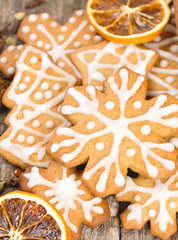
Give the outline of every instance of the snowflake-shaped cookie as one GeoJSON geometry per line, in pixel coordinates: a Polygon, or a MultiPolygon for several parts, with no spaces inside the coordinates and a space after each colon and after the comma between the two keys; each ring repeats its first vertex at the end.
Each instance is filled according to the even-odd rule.
{"type": "Polygon", "coordinates": [[[115,193],[122,190],[125,185],[125,178],[129,167],[135,171],[154,180],[161,177],[167,177],[175,173],[175,163],[177,155],[175,150],[173,144],[167,142],[162,138],[176,133],[178,126],[178,120],[176,116],[178,115],[178,100],[171,96],[167,95],[161,95],[150,100],[146,100],[147,80],[142,76],[126,68],[122,68],[114,75],[106,80],[104,93],[98,91],[93,85],[69,88],[61,109],[62,114],[75,125],[70,128],[59,128],[53,135],[47,148],[48,153],[63,165],[67,167],[72,167],[88,162],[82,178],[85,184],[98,196],[104,196],[115,193]]]}
{"type": "Polygon", "coordinates": [[[40,50],[28,45],[24,47],[20,56],[17,62],[17,69],[16,74],[9,88],[6,92],[3,99],[4,105],[13,110],[8,114],[5,121],[9,128],[0,138],[0,154],[6,158],[6,159],[14,164],[24,168],[30,165],[37,166],[47,167],[49,162],[50,158],[45,151],[45,147],[55,128],[59,126],[70,126],[69,122],[60,115],[60,106],[63,100],[65,93],[67,87],[72,86],[77,82],[76,78],[61,69],[52,63],[48,55],[40,50]]]}
{"type": "Polygon", "coordinates": [[[36,47],[37,47],[51,55],[54,63],[68,72],[77,76],[81,77],[79,73],[74,65],[71,61],[68,55],[76,49],[82,46],[96,43],[101,41],[101,36],[97,35],[95,29],[89,24],[87,16],[84,10],[75,11],[66,24],[62,26],[46,13],[40,14],[33,14],[26,17],[23,20],[18,31],[17,37],[21,40],[36,47]]]}
{"type": "Polygon", "coordinates": [[[47,200],[51,203],[61,212],[69,227],[71,232],[71,239],[75,240],[81,238],[81,229],[80,225],[83,223],[91,227],[96,227],[108,221],[110,217],[109,207],[107,201],[93,195],[85,185],[80,181],[81,172],[75,169],[67,169],[62,167],[56,162],[52,161],[47,169],[45,169],[34,167],[27,169],[26,172],[21,175],[20,182],[20,186],[22,190],[29,191],[37,194],[47,200]]]}
{"type": "Polygon", "coordinates": [[[175,21],[174,7],[171,10],[171,17],[167,25],[161,34],[161,35],[156,38],[151,42],[147,43],[144,44],[144,46],[155,50],[159,53],[159,57],[158,60],[148,75],[149,82],[148,91],[148,95],[153,96],[163,93],[168,93],[171,95],[177,95],[178,97],[178,39],[176,26],[175,21]]]}
{"type": "Polygon", "coordinates": [[[125,189],[121,192],[116,195],[116,200],[121,201],[127,201],[132,203],[127,208],[120,216],[125,229],[141,229],[147,221],[150,221],[151,229],[151,233],[156,236],[164,240],[166,240],[173,234],[177,231],[176,218],[176,212],[178,212],[178,170],[175,175],[172,176],[168,179],[157,180],[154,182],[140,176],[138,178],[134,179],[127,177],[125,189]]]}
{"type": "Polygon", "coordinates": [[[79,70],[82,76],[82,80],[84,85],[92,84],[92,85],[96,86],[98,90],[103,90],[103,83],[105,79],[116,73],[119,68],[124,66],[140,74],[145,75],[150,71],[156,60],[158,56],[157,52],[153,50],[144,47],[140,45],[133,45],[131,44],[127,45],[115,43],[113,42],[103,41],[96,45],[92,45],[87,47],[83,47],[71,54],[71,57],[74,63],[79,70]]]}

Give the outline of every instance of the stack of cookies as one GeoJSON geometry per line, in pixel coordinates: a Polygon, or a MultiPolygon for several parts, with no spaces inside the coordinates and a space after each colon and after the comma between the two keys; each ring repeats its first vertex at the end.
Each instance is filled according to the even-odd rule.
{"type": "Polygon", "coordinates": [[[72,15],[66,24],[62,26],[46,13],[26,16],[21,23],[17,36],[26,45],[10,46],[0,55],[0,69],[8,78],[13,76],[13,80],[3,98],[3,104],[11,110],[4,121],[8,127],[0,139],[0,154],[10,162],[26,170],[21,176],[19,181],[21,189],[38,194],[53,204],[63,215],[70,229],[72,240],[78,240],[81,236],[81,222],[90,227],[96,227],[108,221],[110,217],[108,202],[103,198],[109,195],[115,195],[116,201],[127,201],[131,203],[120,217],[125,229],[141,229],[147,221],[150,221],[152,234],[162,239],[167,239],[177,230],[176,215],[178,208],[178,176],[177,163],[178,129],[178,39],[176,31],[174,11],[172,7],[170,20],[162,33],[151,42],[140,45],[128,45],[111,42],[103,39],[88,21],[85,11],[79,10],[72,15]],[[139,174],[135,179],[127,175],[128,168],[139,174]]]}

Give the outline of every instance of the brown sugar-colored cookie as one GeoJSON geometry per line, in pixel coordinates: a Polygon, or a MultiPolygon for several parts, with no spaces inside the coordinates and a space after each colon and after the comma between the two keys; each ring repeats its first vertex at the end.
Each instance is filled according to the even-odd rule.
{"type": "Polygon", "coordinates": [[[116,73],[119,68],[124,66],[140,74],[145,75],[150,71],[154,64],[157,59],[158,55],[155,51],[144,47],[140,45],[130,45],[132,44],[127,45],[115,43],[114,42],[102,41],[101,43],[81,48],[72,53],[71,54],[71,58],[74,63],[79,70],[82,76],[82,80],[84,85],[92,84],[92,85],[96,86],[98,90],[103,90],[103,83],[107,78],[116,73]]]}
{"type": "Polygon", "coordinates": [[[17,68],[15,76],[7,91],[5,93],[3,99],[3,104],[13,110],[7,115],[5,122],[8,128],[0,138],[0,154],[9,161],[15,165],[25,168],[30,165],[47,167],[51,157],[45,153],[45,147],[54,129],[59,126],[70,126],[69,122],[60,115],[60,106],[63,100],[67,87],[72,86],[77,82],[77,79],[52,63],[48,55],[44,52],[29,45],[25,45],[17,62],[17,68]]]}
{"type": "Polygon", "coordinates": [[[81,236],[81,223],[93,228],[103,224],[108,221],[110,217],[110,213],[108,204],[106,200],[94,196],[84,184],[80,181],[81,175],[81,171],[74,169],[67,169],[62,167],[56,162],[52,161],[47,169],[38,168],[36,167],[28,168],[25,173],[21,175],[19,183],[22,190],[32,192],[42,197],[47,200],[55,206],[62,214],[68,225],[70,229],[71,235],[71,240],[78,240],[81,236]]]}
{"type": "Polygon", "coordinates": [[[22,21],[17,35],[19,39],[26,43],[30,44],[48,53],[52,58],[54,63],[66,71],[79,77],[81,77],[75,66],[70,62],[69,54],[80,47],[96,43],[101,41],[101,36],[97,35],[95,29],[91,26],[89,22],[86,14],[84,10],[78,10],[73,13],[66,24],[62,26],[53,19],[50,15],[46,13],[38,14],[33,14],[25,17],[22,21]]]}
{"type": "Polygon", "coordinates": [[[140,176],[134,179],[127,177],[125,189],[114,197],[117,199],[115,200],[122,201],[132,202],[127,208],[120,216],[123,225],[125,229],[135,229],[140,230],[144,226],[147,221],[151,221],[150,222],[151,231],[152,235],[156,236],[163,240],[167,240],[177,231],[176,216],[176,212],[178,212],[178,170],[176,174],[167,179],[159,179],[154,182],[140,176]]]}
{"type": "Polygon", "coordinates": [[[68,88],[64,102],[61,108],[61,113],[71,122],[73,126],[69,128],[60,128],[55,131],[47,147],[47,152],[61,164],[67,167],[73,167],[82,164],[87,163],[85,170],[82,176],[82,180],[91,190],[96,195],[103,197],[121,191],[124,187],[128,167],[148,178],[153,179],[157,179],[163,177],[168,177],[175,173],[176,169],[176,165],[177,151],[173,144],[166,142],[164,138],[175,135],[178,131],[178,100],[172,96],[168,95],[161,95],[146,101],[147,81],[144,76],[138,74],[126,68],[121,68],[115,75],[108,78],[105,82],[104,93],[99,91],[92,85],[68,88]]]}

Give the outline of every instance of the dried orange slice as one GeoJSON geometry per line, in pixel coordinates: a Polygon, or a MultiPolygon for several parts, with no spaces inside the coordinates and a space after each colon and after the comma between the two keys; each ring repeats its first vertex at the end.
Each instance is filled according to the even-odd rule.
{"type": "Polygon", "coordinates": [[[17,191],[15,191],[0,197],[0,239],[3,240],[65,240],[70,240],[69,230],[61,214],[50,204],[46,201],[39,197],[33,194],[17,191]]]}
{"type": "Polygon", "coordinates": [[[87,4],[86,9],[90,22],[103,37],[111,41],[124,44],[137,44],[147,42],[152,40],[158,36],[161,32],[167,23],[169,19],[170,15],[170,9],[166,1],[167,0],[88,0],[87,4]]]}

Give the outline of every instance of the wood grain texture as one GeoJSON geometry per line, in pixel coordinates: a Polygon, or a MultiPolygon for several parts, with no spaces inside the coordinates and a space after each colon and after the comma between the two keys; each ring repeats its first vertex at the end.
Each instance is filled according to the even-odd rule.
{"type": "MultiPolygon", "coordinates": [[[[0,28],[2,28],[4,24],[13,21],[13,13],[20,11],[24,11],[28,14],[33,13],[47,12],[53,16],[56,20],[63,24],[66,22],[73,10],[81,9],[85,8],[86,0],[46,0],[44,4],[34,8],[26,11],[25,6],[30,0],[0,0],[0,28]]],[[[107,198],[109,202],[111,211],[111,218],[109,222],[97,228],[93,229],[83,226],[83,235],[81,240],[149,240],[158,239],[151,236],[149,228],[149,223],[140,231],[133,230],[127,231],[123,229],[121,222],[119,218],[119,214],[126,208],[127,204],[123,203],[117,203],[112,196],[107,198]]],[[[13,166],[0,156],[0,180],[4,180],[9,179],[13,176],[13,171],[16,166],[13,166]]],[[[6,127],[3,122],[8,110],[4,108],[0,108],[0,135],[5,131],[6,127]]],[[[170,239],[174,240],[178,239],[178,232],[170,239]]],[[[14,190],[11,188],[8,188],[4,191],[7,192],[14,190]]]]}

